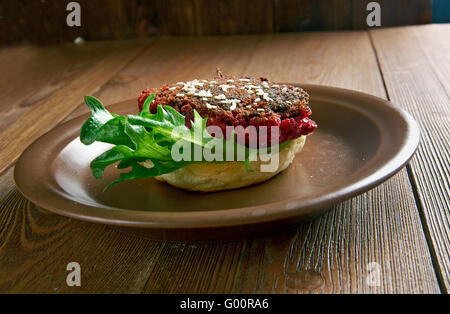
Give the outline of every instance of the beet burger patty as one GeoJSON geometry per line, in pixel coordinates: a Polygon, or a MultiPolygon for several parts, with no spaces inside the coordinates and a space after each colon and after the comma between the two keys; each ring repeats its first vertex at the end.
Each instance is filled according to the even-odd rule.
{"type": "MultiPolygon", "coordinates": [[[[315,122],[309,118],[311,111],[308,105],[309,95],[301,88],[288,85],[275,84],[264,78],[257,79],[249,77],[236,78],[222,75],[218,70],[217,78],[209,80],[196,80],[165,85],[158,89],[145,89],[138,99],[139,110],[141,110],[144,102],[150,94],[155,93],[155,98],[150,107],[151,113],[156,113],[157,105],[169,105],[186,117],[186,126],[190,128],[190,122],[194,117],[194,108],[202,118],[208,118],[207,125],[220,127],[225,135],[227,126],[253,126],[257,128],[261,126],[279,126],[279,143],[298,138],[312,133],[317,126],[315,122]]],[[[268,140],[270,145],[270,133],[268,140]]]]}

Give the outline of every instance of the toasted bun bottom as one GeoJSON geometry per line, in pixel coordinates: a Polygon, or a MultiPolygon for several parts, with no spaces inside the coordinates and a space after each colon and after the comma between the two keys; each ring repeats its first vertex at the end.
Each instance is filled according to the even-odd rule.
{"type": "Polygon", "coordinates": [[[212,192],[240,188],[263,182],[271,178],[287,168],[293,160],[296,153],[302,149],[306,140],[306,136],[302,136],[282,148],[278,154],[279,162],[279,166],[275,172],[261,172],[261,165],[268,165],[270,162],[263,162],[259,159],[251,162],[250,169],[255,171],[248,172],[243,162],[236,161],[230,162],[204,162],[181,168],[173,172],[156,177],[159,181],[164,181],[176,187],[192,191],[212,192]]]}

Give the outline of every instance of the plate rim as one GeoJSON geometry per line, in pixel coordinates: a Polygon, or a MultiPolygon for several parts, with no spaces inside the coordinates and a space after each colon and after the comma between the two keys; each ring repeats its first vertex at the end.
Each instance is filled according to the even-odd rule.
{"type": "MultiPolygon", "coordinates": [[[[80,123],[86,120],[90,113],[87,113],[58,125],[41,136],[25,149],[19,158],[14,168],[14,179],[17,189],[30,201],[56,214],[85,221],[120,226],[161,229],[191,229],[216,227],[239,226],[251,224],[269,222],[274,220],[285,219],[301,215],[307,215],[322,211],[335,204],[363,193],[373,188],[391,177],[404,167],[416,152],[420,141],[420,129],[417,123],[411,115],[391,101],[365,93],[353,90],[323,85],[296,83],[279,83],[294,85],[307,89],[325,90],[335,94],[363,97],[383,105],[403,119],[407,128],[403,144],[396,153],[384,166],[380,167],[368,176],[351,184],[338,189],[330,194],[323,194],[317,197],[306,200],[297,198],[252,206],[207,211],[189,212],[152,212],[132,210],[108,206],[98,207],[73,201],[52,190],[52,194],[56,194],[65,202],[69,201],[77,204],[69,210],[65,208],[58,208],[48,202],[36,198],[20,185],[19,173],[21,166],[31,153],[34,147],[45,137],[61,128],[80,123]],[[227,219],[218,221],[215,216],[222,215],[226,212],[227,219]],[[267,213],[267,206],[278,208],[267,213]],[[98,214],[105,211],[104,215],[98,214]]],[[[316,98],[321,98],[319,94],[316,98]]]]}

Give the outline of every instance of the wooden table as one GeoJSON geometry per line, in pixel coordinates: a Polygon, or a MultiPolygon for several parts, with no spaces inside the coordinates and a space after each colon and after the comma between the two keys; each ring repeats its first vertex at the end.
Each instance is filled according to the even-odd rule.
{"type": "Polygon", "coordinates": [[[450,220],[449,201],[450,25],[428,25],[354,32],[324,32],[222,37],[185,37],[113,42],[90,42],[81,47],[70,44],[39,48],[25,46],[0,49],[0,292],[43,292],[216,293],[447,293],[450,288],[450,220]],[[154,241],[124,233],[120,229],[73,220],[52,214],[26,200],[16,189],[13,179],[14,163],[24,149],[38,137],[63,121],[87,111],[81,103],[84,95],[93,94],[108,104],[136,97],[143,88],[173,82],[213,76],[216,66],[233,75],[269,76],[274,81],[315,83],[357,90],[392,100],[412,114],[420,124],[422,131],[421,145],[409,165],[385,183],[370,191],[333,207],[328,213],[295,229],[269,236],[228,242],[198,243],[175,243],[154,241]],[[81,265],[81,287],[66,286],[67,264],[74,261],[81,265]],[[380,264],[380,286],[367,285],[372,262],[380,264]]]}

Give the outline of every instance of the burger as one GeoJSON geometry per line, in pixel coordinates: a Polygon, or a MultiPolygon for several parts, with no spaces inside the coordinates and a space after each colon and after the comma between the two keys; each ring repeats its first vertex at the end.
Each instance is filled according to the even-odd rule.
{"type": "Polygon", "coordinates": [[[307,136],[317,128],[317,124],[310,119],[309,96],[303,89],[289,85],[274,83],[265,78],[235,77],[223,75],[219,69],[214,79],[195,80],[164,85],[160,88],[143,90],[137,100],[139,112],[135,115],[117,115],[109,112],[97,98],[87,95],[84,100],[92,113],[80,130],[80,139],[82,143],[89,145],[97,141],[112,144],[111,148],[93,160],[90,165],[93,175],[97,178],[101,178],[107,165],[117,164],[117,168],[130,170],[119,173],[119,178],[107,186],[126,180],[151,177],[177,187],[192,191],[210,192],[241,188],[268,180],[287,168],[292,162],[295,156],[303,147],[307,136]]]}

